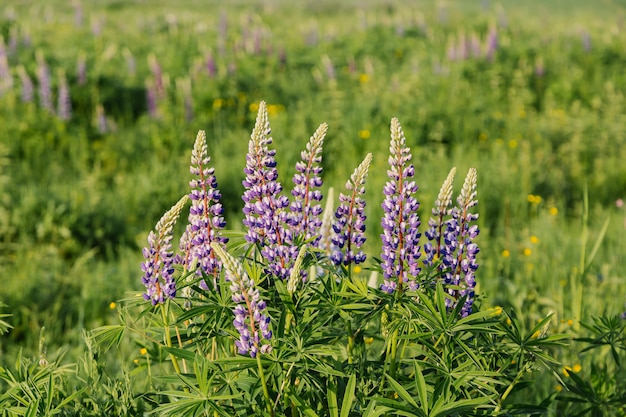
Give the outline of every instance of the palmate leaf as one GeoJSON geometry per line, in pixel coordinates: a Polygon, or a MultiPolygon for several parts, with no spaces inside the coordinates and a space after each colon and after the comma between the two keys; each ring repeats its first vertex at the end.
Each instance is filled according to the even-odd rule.
{"type": "Polygon", "coordinates": [[[237,397],[232,395],[213,396],[209,398],[202,398],[193,393],[188,393],[177,391],[165,391],[160,394],[174,397],[179,399],[173,402],[160,405],[150,413],[155,414],[169,416],[202,416],[206,415],[210,412],[214,412],[221,416],[228,417],[232,415],[223,407],[216,402],[221,401],[226,401],[237,397]]]}
{"type": "Polygon", "coordinates": [[[121,342],[124,338],[126,326],[122,325],[108,325],[97,328],[91,332],[91,336],[96,343],[96,345],[100,347],[105,351],[109,349],[114,345],[119,348],[121,342]]]}

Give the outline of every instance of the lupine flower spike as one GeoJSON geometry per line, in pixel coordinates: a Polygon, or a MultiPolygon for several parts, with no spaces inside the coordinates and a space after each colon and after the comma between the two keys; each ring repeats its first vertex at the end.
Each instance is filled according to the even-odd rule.
{"type": "MultiPolygon", "coordinates": [[[[457,206],[450,210],[451,219],[446,222],[446,229],[444,235],[444,241],[445,245],[442,249],[442,265],[445,269],[444,281],[448,286],[448,291],[455,300],[466,295],[466,300],[461,312],[462,317],[470,315],[474,298],[475,272],[478,267],[475,259],[480,249],[473,241],[479,233],[478,226],[469,224],[478,219],[478,214],[470,213],[470,209],[477,205],[476,194],[477,174],[475,169],[471,168],[466,177],[460,194],[457,200],[457,206]]],[[[450,300],[448,305],[452,307],[454,303],[450,300]]]]}
{"type": "Polygon", "coordinates": [[[210,245],[220,258],[224,266],[226,279],[230,284],[232,299],[237,305],[233,311],[235,318],[232,323],[239,333],[240,337],[235,343],[239,354],[248,354],[254,358],[259,353],[268,353],[272,350],[269,342],[273,336],[269,327],[270,317],[264,313],[267,304],[260,297],[259,291],[255,287],[254,281],[245,273],[241,264],[221,247],[216,241],[210,245]]]}
{"type": "Polygon", "coordinates": [[[142,278],[142,282],[146,287],[146,293],[142,294],[145,300],[150,300],[153,305],[164,303],[167,298],[174,298],[176,294],[176,286],[173,274],[174,255],[172,248],[171,241],[173,237],[173,228],[178,218],[183,207],[186,203],[189,197],[185,195],[168,211],[164,214],[155,227],[155,231],[151,231],[148,237],[149,246],[143,249],[143,255],[146,260],[142,265],[142,270],[144,274],[142,278]]]}
{"type": "Polygon", "coordinates": [[[281,195],[282,185],[277,180],[278,175],[274,158],[276,151],[268,148],[272,141],[266,106],[265,102],[261,102],[256,121],[251,137],[244,172],[246,176],[242,183],[245,189],[243,196],[244,204],[243,212],[245,217],[243,221],[244,226],[248,229],[245,237],[248,242],[258,244],[261,248],[261,253],[267,260],[268,272],[282,279],[289,279],[291,266],[297,255],[298,248],[292,244],[292,238],[290,232],[286,227],[289,201],[287,197],[281,195]]]}
{"type": "Polygon", "coordinates": [[[294,188],[292,192],[294,199],[290,206],[291,212],[288,219],[294,237],[301,235],[307,240],[313,239],[311,244],[316,247],[320,239],[319,230],[322,223],[320,216],[322,212],[322,207],[320,203],[323,197],[319,189],[322,185],[321,173],[322,149],[324,138],[328,128],[327,123],[322,123],[311,138],[301,156],[302,160],[296,164],[296,173],[293,178],[294,188]]]}
{"type": "MultiPolygon", "coordinates": [[[[206,133],[201,130],[197,135],[192,152],[190,172],[196,177],[189,182],[191,190],[189,196],[192,202],[189,214],[189,221],[190,227],[187,231],[190,249],[189,258],[189,263],[184,265],[189,270],[196,269],[199,276],[203,274],[213,278],[213,288],[217,289],[217,278],[221,270],[221,263],[211,248],[211,242],[217,242],[221,245],[225,245],[229,240],[221,235],[221,230],[225,227],[226,223],[223,216],[223,208],[220,202],[221,196],[214,172],[214,168],[209,167],[210,159],[207,152],[206,133]]],[[[208,288],[205,282],[201,281],[200,286],[206,289],[208,288]]]]}
{"type": "Polygon", "coordinates": [[[432,210],[432,216],[429,220],[428,224],[429,228],[425,233],[428,241],[424,246],[424,250],[426,257],[424,264],[430,266],[440,257],[441,253],[442,234],[443,230],[445,217],[448,215],[452,202],[453,184],[454,177],[456,173],[456,169],[454,166],[450,171],[439,192],[438,197],[432,210]]]}
{"type": "Polygon", "coordinates": [[[331,256],[332,262],[336,265],[342,264],[348,267],[351,263],[358,264],[364,262],[366,258],[365,254],[360,248],[366,240],[364,232],[366,228],[365,223],[366,218],[365,211],[366,201],[361,197],[365,192],[364,186],[368,173],[372,157],[370,152],[356,169],[346,184],[346,188],[350,193],[350,195],[346,195],[341,192],[339,196],[340,204],[335,213],[335,220],[333,224],[333,239],[332,237],[333,250],[331,256]]]}
{"type": "Polygon", "coordinates": [[[381,235],[382,243],[382,252],[381,256],[384,279],[381,289],[391,294],[396,290],[402,292],[405,282],[412,291],[418,288],[415,278],[422,269],[417,265],[420,254],[419,240],[421,235],[418,230],[420,222],[417,212],[419,204],[414,196],[418,188],[416,184],[412,179],[416,173],[414,167],[410,162],[412,156],[408,147],[400,124],[397,118],[393,118],[391,122],[391,137],[388,175],[389,179],[384,188],[385,199],[382,205],[384,215],[381,222],[383,230],[381,235]]]}

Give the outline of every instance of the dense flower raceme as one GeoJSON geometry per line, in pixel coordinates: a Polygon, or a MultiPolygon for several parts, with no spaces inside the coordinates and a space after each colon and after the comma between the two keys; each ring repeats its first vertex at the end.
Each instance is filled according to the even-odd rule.
{"type": "Polygon", "coordinates": [[[317,128],[301,155],[302,160],[296,164],[296,173],[293,178],[294,188],[292,192],[294,199],[290,206],[291,211],[288,216],[288,222],[294,236],[303,236],[305,240],[311,240],[312,246],[317,246],[320,239],[320,234],[322,207],[320,203],[323,197],[319,189],[323,183],[321,177],[322,169],[321,165],[322,159],[321,153],[325,135],[329,126],[324,123],[317,128]]]}
{"type": "Polygon", "coordinates": [[[384,215],[381,222],[383,230],[381,235],[382,243],[382,252],[381,256],[384,279],[381,289],[391,294],[397,289],[401,292],[403,284],[408,283],[409,288],[413,290],[417,289],[415,278],[422,270],[417,264],[421,254],[419,243],[420,236],[419,229],[420,221],[417,212],[419,205],[414,195],[418,188],[415,182],[411,180],[415,174],[414,166],[408,162],[413,158],[407,145],[400,123],[397,118],[393,118],[391,124],[391,137],[388,175],[390,179],[384,187],[385,198],[382,204],[384,215]]]}
{"type": "MultiPolygon", "coordinates": [[[[213,288],[217,288],[218,277],[222,267],[219,259],[211,248],[211,242],[217,242],[222,245],[226,244],[228,239],[222,236],[220,232],[226,225],[223,215],[223,208],[220,202],[221,197],[214,172],[214,168],[209,167],[210,159],[207,152],[206,135],[204,131],[199,131],[192,151],[190,172],[196,177],[189,182],[191,190],[189,197],[192,203],[189,214],[189,226],[182,238],[181,247],[186,255],[182,263],[187,270],[196,270],[198,275],[204,274],[213,278],[213,288]]],[[[201,280],[200,284],[204,289],[208,288],[205,282],[201,280]]]]}
{"type": "Polygon", "coordinates": [[[273,335],[269,328],[270,317],[264,313],[266,302],[260,298],[259,290],[255,286],[254,281],[245,273],[241,264],[221,247],[216,241],[210,245],[223,262],[226,274],[226,279],[229,283],[233,301],[237,304],[233,311],[235,318],[232,323],[239,333],[240,337],[235,343],[239,354],[248,354],[254,358],[259,353],[268,353],[272,350],[269,342],[273,335]]]}
{"type": "Polygon", "coordinates": [[[246,176],[242,183],[245,190],[243,195],[244,205],[243,212],[245,217],[243,221],[244,225],[247,229],[246,240],[251,243],[258,244],[261,248],[261,254],[267,261],[268,272],[282,279],[288,279],[293,262],[297,256],[298,250],[297,246],[293,245],[293,237],[290,229],[287,225],[289,200],[286,196],[281,195],[282,185],[277,181],[278,175],[274,158],[276,151],[268,148],[272,141],[265,101],[261,102],[259,108],[255,125],[251,137],[244,172],[246,176]]]}
{"type": "Polygon", "coordinates": [[[178,218],[183,207],[186,203],[189,197],[184,195],[168,212],[166,212],[156,225],[155,231],[151,231],[148,237],[148,242],[149,246],[143,249],[143,255],[146,260],[142,265],[143,274],[142,282],[146,287],[146,291],[143,295],[144,299],[151,301],[153,305],[164,303],[167,298],[174,298],[176,294],[176,287],[173,275],[174,271],[174,255],[172,248],[171,241],[173,237],[173,228],[178,218]]]}
{"type": "Polygon", "coordinates": [[[355,170],[350,179],[346,184],[346,189],[351,193],[348,195],[341,193],[339,196],[340,204],[335,213],[335,220],[333,224],[333,236],[331,240],[333,245],[331,256],[332,262],[336,265],[342,264],[347,266],[353,263],[356,265],[364,262],[366,258],[365,253],[360,249],[365,241],[366,218],[365,211],[366,201],[361,197],[365,192],[364,186],[368,173],[372,157],[370,152],[355,170]]]}
{"type": "Polygon", "coordinates": [[[475,168],[470,169],[464,182],[462,190],[458,198],[456,207],[452,207],[453,179],[457,169],[453,168],[448,175],[441,188],[429,221],[429,229],[425,232],[428,242],[424,246],[425,257],[424,264],[428,266],[436,266],[442,274],[444,283],[451,297],[447,302],[448,308],[456,307],[456,300],[466,295],[466,301],[460,312],[464,316],[470,314],[474,298],[475,272],[478,267],[476,259],[479,249],[474,240],[479,233],[478,226],[470,224],[478,218],[478,214],[471,213],[470,209],[477,205],[476,191],[477,174],[475,168]]]}

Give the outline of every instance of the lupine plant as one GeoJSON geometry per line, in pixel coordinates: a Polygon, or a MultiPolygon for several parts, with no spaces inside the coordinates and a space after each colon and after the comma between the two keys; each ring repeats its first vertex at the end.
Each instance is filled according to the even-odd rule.
{"type": "Polygon", "coordinates": [[[477,179],[476,169],[470,169],[456,202],[452,207],[454,168],[443,184],[423,238],[420,229],[417,176],[400,122],[392,118],[388,180],[383,190],[382,255],[367,264],[364,249],[366,223],[364,192],[373,154],[367,154],[340,192],[337,208],[330,196],[322,212],[322,148],[327,126],[323,123],[312,136],[297,164],[290,198],[279,180],[266,105],[262,101],[250,139],[244,174],[243,232],[226,231],[220,199],[218,176],[210,166],[205,132],[199,132],[192,150],[190,191],[165,214],[148,237],[143,272],[144,296],[130,301],[122,311],[122,325],[98,328],[92,335],[105,347],[115,344],[128,331],[148,356],[147,381],[142,397],[154,403],[155,412],[165,415],[214,415],[315,416],[400,415],[411,416],[496,415],[525,410],[527,406],[508,402],[511,393],[524,388],[526,376],[539,365],[558,373],[558,362],[549,355],[549,347],[563,343],[564,335],[548,334],[550,315],[528,331],[520,328],[514,316],[501,308],[481,309],[480,297],[474,290],[477,274],[477,179]],[[174,225],[190,199],[188,225],[183,227],[178,252],[173,251],[174,225]]]}

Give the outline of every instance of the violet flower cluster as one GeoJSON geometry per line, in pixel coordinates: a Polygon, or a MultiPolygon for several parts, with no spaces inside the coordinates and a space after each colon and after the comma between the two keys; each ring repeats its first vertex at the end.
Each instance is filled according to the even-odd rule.
{"type": "Polygon", "coordinates": [[[366,218],[365,211],[366,201],[361,197],[365,192],[364,186],[368,173],[372,157],[370,152],[355,170],[350,179],[346,184],[346,188],[350,193],[350,195],[340,193],[339,198],[340,204],[335,213],[335,220],[333,224],[333,235],[331,239],[333,247],[331,255],[331,261],[336,265],[342,264],[347,266],[353,263],[356,265],[365,261],[366,257],[365,253],[360,249],[366,239],[365,234],[366,227],[365,222],[366,218]]]}
{"type": "Polygon", "coordinates": [[[156,225],[155,231],[151,231],[148,237],[148,247],[143,249],[143,255],[146,260],[141,267],[144,274],[142,278],[142,282],[146,287],[146,291],[143,295],[145,300],[150,300],[153,305],[164,303],[167,298],[174,298],[176,294],[176,284],[173,276],[174,270],[174,262],[175,258],[172,248],[173,228],[178,218],[183,207],[188,200],[188,196],[184,196],[167,212],[163,216],[156,225]]]}
{"type": "Polygon", "coordinates": [[[421,271],[418,262],[421,254],[419,243],[420,235],[419,230],[420,220],[417,212],[419,205],[414,195],[418,188],[415,182],[411,180],[415,174],[414,166],[409,163],[412,157],[410,150],[406,145],[406,140],[400,124],[397,118],[393,118],[391,124],[391,137],[388,175],[390,179],[384,187],[385,198],[382,204],[384,215],[381,221],[383,230],[381,235],[382,243],[382,252],[381,256],[384,279],[380,289],[391,294],[396,290],[402,292],[402,287],[406,282],[411,290],[417,289],[418,285],[415,278],[421,271]]]}
{"type": "Polygon", "coordinates": [[[268,148],[272,141],[265,101],[261,102],[256,121],[251,137],[244,172],[246,176],[242,183],[245,190],[242,197],[244,204],[243,212],[245,217],[243,223],[247,230],[245,238],[249,242],[260,246],[262,255],[267,261],[268,272],[281,279],[288,279],[293,262],[297,256],[298,248],[292,244],[293,239],[291,231],[287,226],[289,199],[282,194],[282,185],[277,181],[278,175],[274,158],[276,151],[268,148]]]}
{"type": "Polygon", "coordinates": [[[322,123],[309,141],[305,150],[301,152],[301,160],[296,165],[296,173],[293,178],[294,188],[292,192],[294,200],[291,204],[287,222],[291,228],[294,237],[303,236],[305,241],[309,241],[316,248],[321,238],[320,234],[322,207],[320,203],[323,197],[319,189],[323,183],[321,177],[322,169],[321,165],[322,159],[321,153],[325,135],[328,128],[327,123],[322,123]]]}
{"type": "Polygon", "coordinates": [[[471,313],[474,298],[475,278],[475,272],[478,267],[476,259],[479,249],[474,240],[479,233],[478,226],[470,224],[478,218],[478,214],[471,213],[470,209],[477,205],[476,194],[477,173],[475,169],[471,168],[466,177],[460,194],[457,200],[457,206],[451,208],[452,203],[453,181],[457,169],[453,168],[448,175],[441,188],[429,221],[429,229],[425,232],[428,242],[424,246],[425,257],[424,265],[436,268],[442,275],[443,282],[450,297],[445,301],[448,308],[456,307],[456,300],[466,296],[465,302],[461,309],[461,315],[465,317],[471,313]]]}
{"type": "MultiPolygon", "coordinates": [[[[184,265],[187,270],[196,270],[199,276],[205,275],[213,278],[213,289],[217,288],[218,277],[222,268],[221,262],[210,246],[212,242],[217,242],[221,245],[225,245],[229,240],[221,235],[221,231],[226,225],[223,215],[223,208],[220,202],[221,196],[213,168],[209,167],[210,159],[207,152],[206,135],[204,131],[199,131],[192,151],[190,171],[196,178],[192,179],[189,184],[191,189],[189,196],[192,202],[189,214],[189,227],[183,236],[186,241],[181,242],[181,246],[185,246],[188,251],[184,265]]],[[[208,288],[203,279],[199,284],[204,290],[208,288]]]]}
{"type": "Polygon", "coordinates": [[[240,336],[235,345],[239,354],[248,354],[254,359],[258,353],[270,353],[272,346],[268,343],[273,335],[269,328],[270,318],[265,312],[266,304],[260,297],[259,291],[255,286],[254,281],[248,277],[240,263],[223,249],[217,242],[213,242],[211,246],[221,259],[224,265],[226,279],[229,283],[233,301],[237,304],[233,311],[235,317],[233,324],[240,336]]]}

